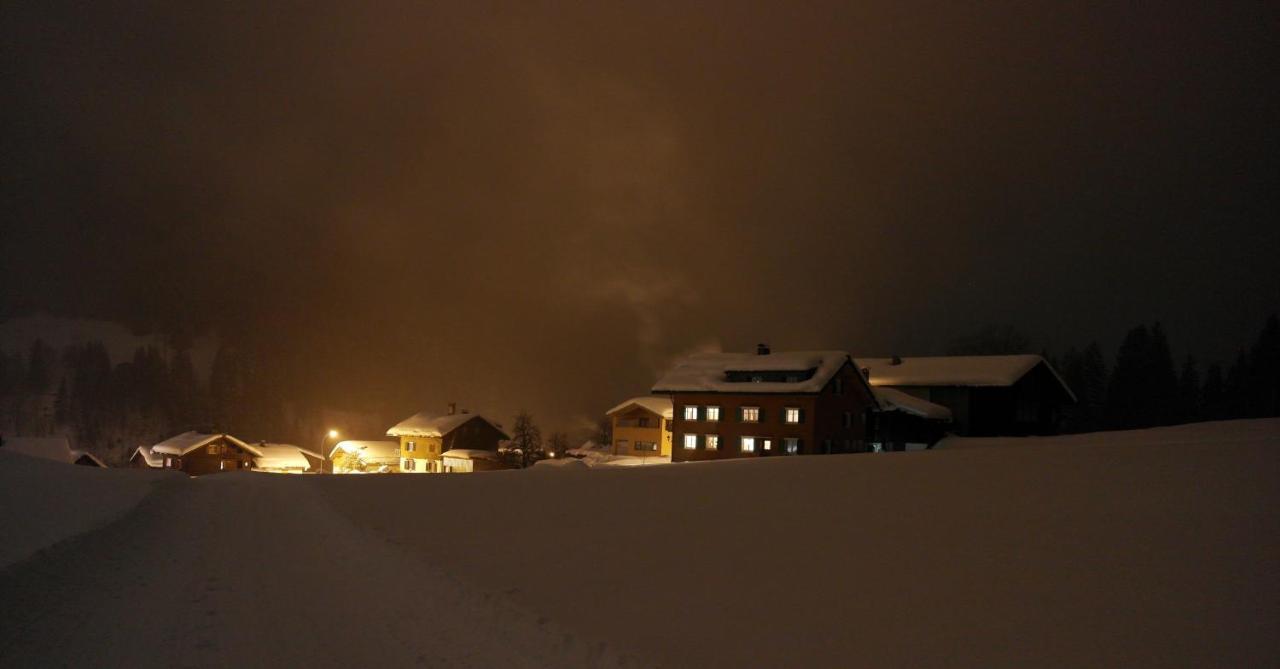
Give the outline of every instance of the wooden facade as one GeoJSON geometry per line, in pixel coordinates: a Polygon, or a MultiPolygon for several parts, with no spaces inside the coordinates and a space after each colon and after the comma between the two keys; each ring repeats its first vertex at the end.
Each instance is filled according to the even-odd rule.
{"type": "Polygon", "coordinates": [[[1063,407],[1074,403],[1074,398],[1046,363],[1042,361],[1015,382],[1006,386],[896,386],[899,390],[951,409],[954,417],[954,433],[964,436],[1028,436],[1057,434],[1061,423],[1063,407]]]}
{"type": "Polygon", "coordinates": [[[442,416],[433,416],[418,414],[393,427],[387,434],[398,438],[400,446],[400,471],[406,473],[442,473],[446,471],[442,454],[452,450],[477,450],[497,453],[501,442],[510,437],[498,427],[480,414],[462,413],[449,413],[442,416]]]}
{"type": "Polygon", "coordinates": [[[670,457],[673,443],[671,403],[667,398],[637,398],[616,407],[607,414],[611,422],[612,436],[611,451],[613,455],[641,457],[670,457]],[[657,406],[658,410],[653,409],[656,404],[653,400],[660,400],[663,406],[657,406]]]}
{"type": "Polygon", "coordinates": [[[188,432],[151,446],[151,456],[161,458],[162,468],[182,471],[192,476],[196,476],[231,471],[248,471],[254,467],[254,458],[263,454],[245,442],[226,434],[206,434],[194,432],[188,432]]]}

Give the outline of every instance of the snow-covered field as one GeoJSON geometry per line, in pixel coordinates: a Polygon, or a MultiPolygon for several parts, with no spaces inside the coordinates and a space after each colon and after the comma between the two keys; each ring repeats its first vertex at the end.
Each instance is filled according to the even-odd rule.
{"type": "MultiPolygon", "coordinates": [[[[162,486],[123,519],[0,571],[0,665],[54,664],[235,665],[605,666],[622,664],[684,667],[915,666],[1275,666],[1280,652],[1280,419],[1019,441],[951,440],[934,451],[613,468],[553,468],[447,476],[294,477],[233,473],[162,486]]],[[[41,486],[26,486],[25,508],[41,508],[41,486]]],[[[68,475],[69,466],[22,474],[50,480],[68,475]]],[[[34,517],[5,510],[6,520],[22,525],[34,517]]]]}

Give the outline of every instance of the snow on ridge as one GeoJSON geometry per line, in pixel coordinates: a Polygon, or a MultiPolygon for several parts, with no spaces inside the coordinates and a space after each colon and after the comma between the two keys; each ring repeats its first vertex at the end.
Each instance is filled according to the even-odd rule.
{"type": "Polygon", "coordinates": [[[818,393],[851,357],[846,351],[824,351],[791,351],[775,352],[762,355],[753,353],[695,353],[681,359],[654,384],[651,393],[687,392],[762,393],[818,393]],[[772,381],[752,382],[728,381],[731,372],[787,372],[792,371],[812,376],[795,381],[772,381]]]}
{"type": "Polygon", "coordinates": [[[672,401],[669,397],[646,396],[639,396],[627,400],[615,406],[607,411],[605,415],[612,415],[633,405],[638,406],[668,419],[673,419],[673,406],[672,401]]]}
{"type": "Polygon", "coordinates": [[[151,451],[171,455],[182,456],[200,448],[220,438],[224,438],[256,456],[263,456],[262,452],[255,446],[226,433],[202,433],[194,431],[188,431],[155,444],[151,447],[151,451]]]}
{"type": "Polygon", "coordinates": [[[873,386],[873,393],[884,411],[902,411],[919,417],[936,420],[951,421],[953,417],[950,409],[887,386],[873,386]]]}
{"type": "Polygon", "coordinates": [[[503,435],[506,440],[510,438],[500,424],[490,420],[478,413],[461,413],[446,415],[438,415],[422,412],[401,421],[386,432],[387,436],[402,437],[400,436],[442,437],[468,421],[477,418],[488,424],[503,435]]]}

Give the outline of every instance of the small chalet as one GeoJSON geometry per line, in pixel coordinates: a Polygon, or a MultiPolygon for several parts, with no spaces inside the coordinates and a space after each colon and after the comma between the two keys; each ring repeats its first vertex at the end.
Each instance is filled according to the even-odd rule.
{"type": "Polygon", "coordinates": [[[670,459],[672,448],[672,438],[671,424],[674,416],[672,400],[668,397],[643,396],[630,399],[614,407],[607,412],[612,424],[612,455],[647,457],[664,456],[670,459]]]}
{"type": "Polygon", "coordinates": [[[331,473],[338,474],[381,473],[396,473],[400,471],[400,443],[395,441],[380,441],[346,440],[336,444],[329,454],[331,473]]]}
{"type": "Polygon", "coordinates": [[[254,457],[261,457],[265,454],[258,448],[228,434],[209,434],[190,431],[150,446],[151,453],[163,457],[163,468],[180,470],[192,476],[222,472],[254,469],[254,457]]]}
{"type": "Polygon", "coordinates": [[[871,389],[846,351],[796,351],[772,353],[768,346],[760,345],[755,355],[738,353],[699,353],[682,359],[653,386],[652,394],[670,396],[674,410],[672,461],[680,461],[785,455],[865,452],[870,450],[867,440],[868,413],[879,407],[871,389]]]}
{"type": "Polygon", "coordinates": [[[950,410],[953,419],[952,430],[961,436],[1017,436],[1053,434],[1057,432],[1063,405],[1075,404],[1075,396],[1055,370],[1040,355],[1021,355],[866,358],[858,358],[859,364],[866,370],[870,384],[877,389],[890,388],[950,410]]]}
{"type": "MultiPolygon", "coordinates": [[[[400,442],[400,470],[406,473],[442,473],[448,471],[462,471],[462,469],[447,469],[452,466],[445,462],[445,453],[451,451],[480,451],[494,453],[493,462],[500,462],[497,456],[500,442],[511,438],[500,425],[478,414],[473,414],[466,411],[457,412],[455,404],[450,404],[445,415],[419,413],[404,420],[387,431],[387,436],[398,437],[400,442]]],[[[472,460],[473,468],[466,471],[477,471],[474,461],[484,459],[471,454],[465,459],[472,460]]]]}

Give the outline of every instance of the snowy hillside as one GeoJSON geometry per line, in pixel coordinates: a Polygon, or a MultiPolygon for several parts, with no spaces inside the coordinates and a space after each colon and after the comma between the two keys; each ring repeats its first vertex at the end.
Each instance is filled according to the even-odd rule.
{"type": "Polygon", "coordinates": [[[10,456],[0,460],[0,546],[47,547],[38,559],[0,568],[0,664],[152,666],[428,666],[911,667],[1270,666],[1280,654],[1280,419],[1021,441],[1016,449],[969,439],[926,452],[783,458],[616,468],[550,467],[469,475],[280,476],[237,472],[152,486],[155,473],[89,469],[10,456]],[[48,542],[99,527],[129,507],[120,522],[50,547],[48,542]],[[65,620],[112,620],[112,625],[66,625],[65,620]]]}

